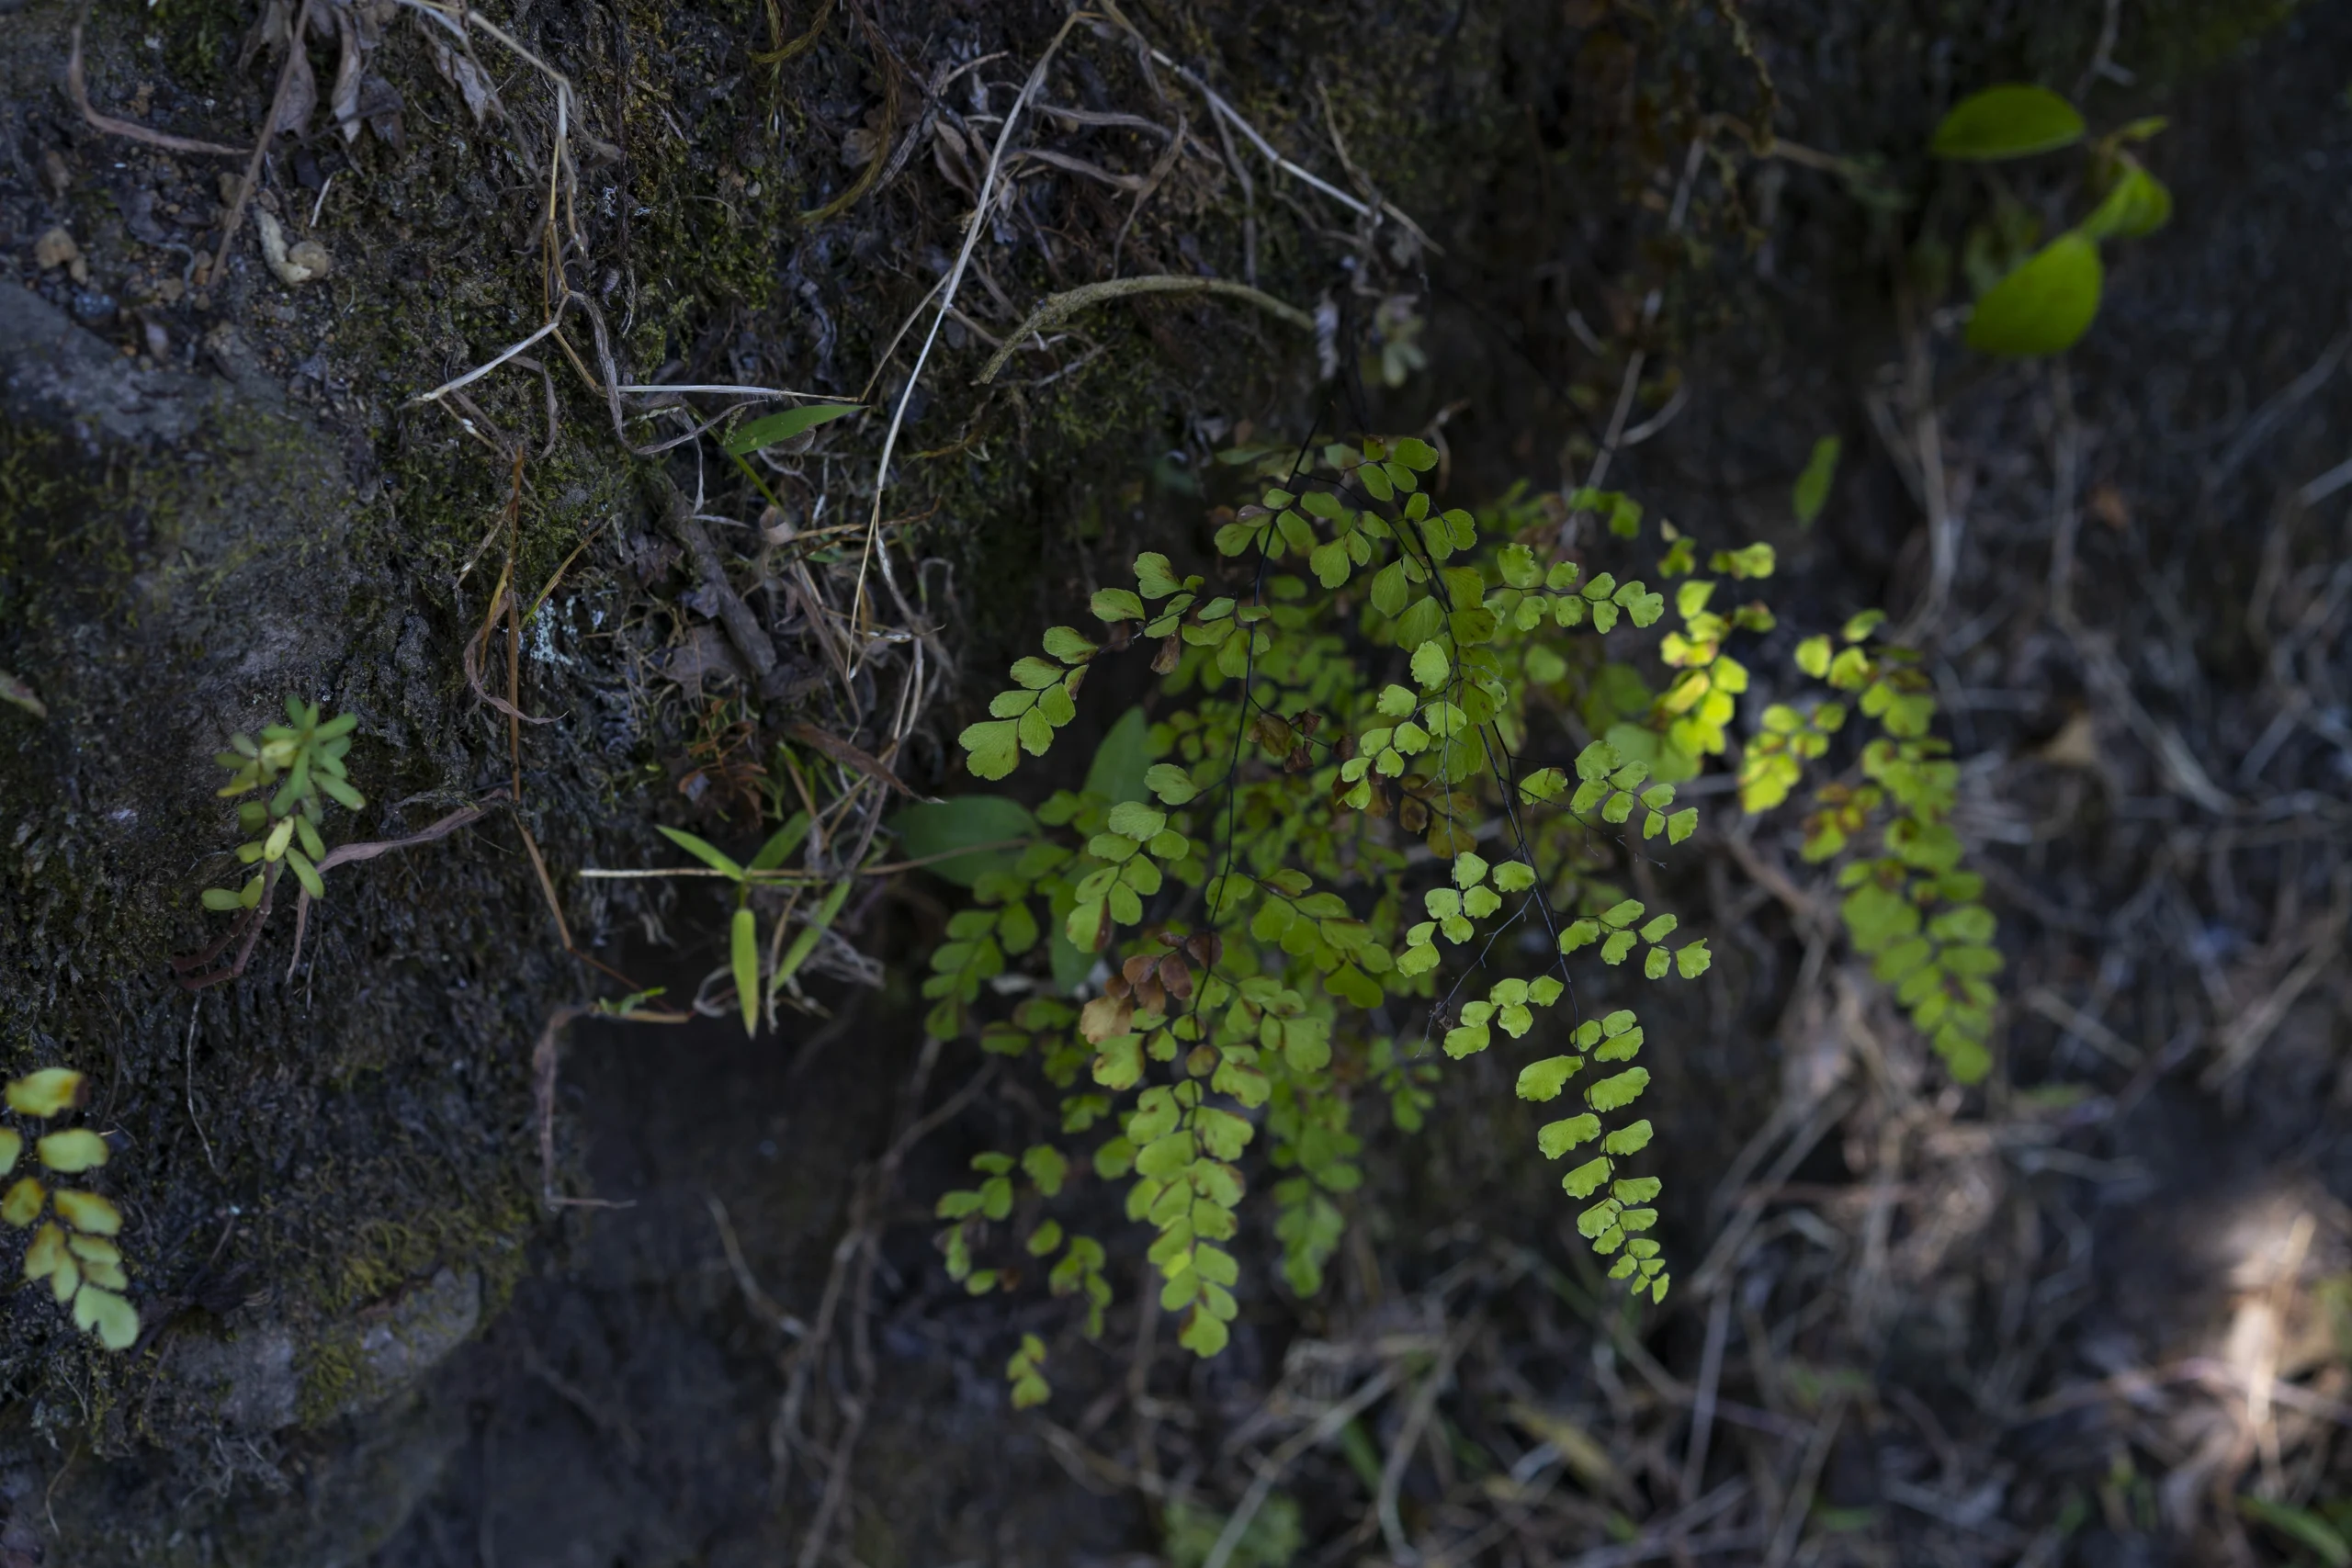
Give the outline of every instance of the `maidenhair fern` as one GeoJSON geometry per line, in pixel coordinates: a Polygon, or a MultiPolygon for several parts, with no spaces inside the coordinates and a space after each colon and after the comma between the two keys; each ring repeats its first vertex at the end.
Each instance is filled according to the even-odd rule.
{"type": "MultiPolygon", "coordinates": [[[[1287,1283],[1311,1293],[1343,1232],[1338,1200],[1358,1186],[1355,1087],[1383,1090],[1399,1124],[1419,1123],[1434,1051],[1459,1058],[1531,1035],[1540,1012],[1574,1001],[1573,953],[1663,980],[1703,974],[1709,948],[1601,876],[1618,854],[1687,839],[1697,813],[1674,807],[1675,785],[1723,741],[1745,673],[1720,648],[1734,625],[1770,626],[1761,608],[1709,615],[1710,582],[1685,584],[1665,652],[1678,682],[1660,699],[1604,651],[1609,633],[1652,626],[1667,613],[1664,594],[1558,555],[1564,503],[1514,497],[1482,514],[1434,506],[1421,484],[1437,454],[1410,438],[1297,454],[1248,448],[1226,457],[1272,482],[1253,503],[1218,516],[1215,546],[1230,563],[1216,585],[1151,552],[1091,604],[1101,633],[1055,626],[962,739],[973,774],[999,780],[1051,745],[1095,661],[1142,644],[1169,704],[1140,735],[1131,788],[1057,793],[1037,811],[1029,844],[965,866],[974,897],[933,957],[931,1030],[1034,1059],[1061,1094],[1061,1130],[1101,1179],[1126,1183],[1128,1216],[1152,1225],[1163,1307],[1183,1314],[1182,1342],[1204,1356],[1225,1345],[1240,1269],[1232,1250],[1248,1149],[1267,1142],[1287,1283]],[[1505,931],[1532,926],[1552,959],[1532,975],[1482,973],[1505,931]],[[1041,976],[1006,974],[1044,943],[1060,991],[1094,990],[1082,1007],[1046,993],[1041,976]],[[1621,701],[1596,724],[1577,708],[1604,686],[1621,701]],[[1032,992],[992,1018],[994,996],[1032,992]]],[[[1577,1102],[1537,1138],[1549,1158],[1582,1151],[1562,1184],[1582,1205],[1577,1224],[1622,1279],[1662,1300],[1670,1279],[1649,1230],[1660,1181],[1623,1168],[1651,1143],[1651,1123],[1626,1115],[1649,1082],[1634,1012],[1623,1008],[1554,1031],[1571,1047],[1520,1075],[1523,1098],[1577,1102]]],[[[1009,1284],[1020,1263],[982,1257],[997,1227],[1010,1225],[1058,1293],[1083,1295],[1096,1321],[1109,1294],[1101,1245],[1045,1216],[1065,1167],[1043,1146],[978,1156],[977,1183],[940,1201],[949,1270],[976,1292],[1009,1284]]],[[[974,841],[1001,840],[1007,802],[969,797],[928,810],[927,843],[968,810],[974,841]]],[[[1566,503],[1604,515],[1611,534],[1637,535],[1642,512],[1622,496],[1581,493],[1566,503]]],[[[1731,576],[1769,575],[1769,547],[1717,558],[1731,576]]]]}
{"type": "MultiPolygon", "coordinates": [[[[1859,753],[1860,782],[1830,781],[1819,789],[1804,826],[1804,857],[1812,863],[1837,862],[1842,919],[1855,950],[1872,958],[1875,976],[1890,986],[1957,1080],[1977,1082],[1992,1065],[1988,1044],[1996,997],[1991,981],[2004,964],[1993,943],[1996,921],[1982,902],[1983,877],[1962,868],[1962,844],[1948,822],[1959,780],[1948,744],[1928,734],[1938,708],[1917,655],[1902,648],[1871,646],[1885,617],[1873,610],[1848,621],[1835,645],[1826,634],[1805,638],[1795,650],[1799,669],[1837,693],[1850,694],[1862,716],[1881,730],[1859,753]],[[1881,853],[1855,853],[1874,839],[1881,853]]],[[[1762,716],[1764,732],[1749,744],[1741,763],[1742,807],[1757,812],[1782,804],[1801,780],[1804,761],[1822,756],[1848,716],[1844,702],[1828,698],[1798,708],[1774,704],[1762,716]]]]}
{"type": "MultiPolygon", "coordinates": [[[[900,826],[931,854],[972,846],[936,867],[973,893],[932,958],[930,1032],[1033,1062],[1059,1096],[1060,1141],[976,1157],[976,1182],[940,1199],[948,1271],[975,1293],[1011,1286],[1035,1265],[1055,1294],[1083,1297],[1091,1332],[1110,1298],[1103,1246],[1050,1215],[1075,1163],[1125,1187],[1128,1219],[1149,1225],[1163,1308],[1182,1314],[1182,1342],[1205,1357],[1227,1343],[1241,1267],[1231,1247],[1253,1147],[1270,1167],[1284,1280],[1311,1295],[1345,1229],[1340,1201],[1362,1182],[1355,1115],[1376,1094],[1408,1132],[1429,1106],[1437,1060],[1542,1043],[1517,1072],[1518,1097],[1560,1111],[1536,1135],[1611,1276],[1662,1302],[1670,1278],[1653,1230],[1661,1179],[1638,1168],[1655,1131],[1633,1111],[1651,1082],[1636,1010],[1578,1003],[1590,962],[1670,984],[1708,971],[1709,944],[1608,878],[1619,863],[1683,843],[1699,824],[1675,788],[1726,750],[1749,671],[1725,649],[1734,635],[1773,630],[1771,611],[1735,596],[1775,570],[1770,545],[1711,553],[1661,521],[1676,625],[1651,640],[1634,637],[1667,617],[1668,592],[1593,570],[1564,547],[1589,517],[1608,540],[1640,537],[1643,508],[1615,492],[1510,497],[1479,513],[1435,507],[1422,483],[1437,455],[1418,439],[1295,452],[1240,447],[1223,457],[1265,485],[1253,503],[1216,513],[1216,581],[1149,552],[1091,603],[1099,632],[1056,626],[961,739],[972,774],[998,781],[1050,747],[1095,663],[1126,650],[1147,652],[1162,701],[1113,727],[1080,790],[1057,792],[1035,811],[987,795],[911,808],[900,826]],[[1669,676],[1654,691],[1630,660],[1646,651],[1669,676]]],[[[1849,626],[1841,653],[1812,638],[1798,657],[1885,732],[1861,753],[1862,784],[1830,783],[1805,830],[1811,858],[1838,856],[1875,825],[1886,852],[1839,871],[1851,931],[1963,1078],[1983,1071],[1991,929],[1947,825],[1953,770],[1925,732],[1934,706],[1909,655],[1868,648],[1871,621],[1849,626]]],[[[1761,811],[1784,800],[1846,718],[1838,701],[1769,708],[1739,760],[1744,805],[1761,811]]],[[[1011,1372],[1029,1401],[1044,1396],[1041,1358],[1024,1351],[1011,1372]]]]}
{"type": "MultiPolygon", "coordinates": [[[[28,1282],[46,1281],[59,1305],[71,1307],[75,1325],[113,1351],[128,1349],[141,1332],[138,1314],[126,1298],[129,1283],[118,1239],[124,1223],[119,1208],[97,1192],[50,1185],[59,1176],[81,1177],[107,1164],[111,1150],[104,1137],[88,1128],[68,1127],[38,1134],[30,1142],[35,1160],[49,1178],[28,1173],[16,1179],[0,1197],[0,1223],[33,1233],[25,1255],[22,1272],[28,1282]]],[[[6,1083],[5,1107],[18,1116],[46,1123],[80,1107],[87,1100],[87,1078],[79,1071],[51,1066],[6,1083]]],[[[13,1174],[27,1147],[27,1136],[13,1126],[0,1126],[0,1178],[13,1174]]]]}

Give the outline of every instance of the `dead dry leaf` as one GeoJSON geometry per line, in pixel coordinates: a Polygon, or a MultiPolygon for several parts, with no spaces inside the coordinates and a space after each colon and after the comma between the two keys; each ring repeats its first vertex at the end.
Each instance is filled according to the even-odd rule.
{"type": "Polygon", "coordinates": [[[282,105],[272,126],[272,133],[291,133],[299,137],[305,133],[318,99],[317,84],[306,48],[297,45],[291,53],[282,105]]]}
{"type": "Polygon", "coordinates": [[[435,67],[443,77],[458,89],[478,127],[484,125],[492,113],[503,111],[486,72],[469,56],[450,47],[437,36],[428,35],[435,67]]]}
{"type": "Polygon", "coordinates": [[[2033,753],[2041,761],[2055,766],[2095,771],[2100,762],[2096,722],[2087,710],[2078,710],[2071,716],[2058,732],[2033,753]]]}
{"type": "Polygon", "coordinates": [[[337,11],[337,22],[341,44],[335,81],[331,96],[331,110],[346,143],[356,141],[362,130],[360,96],[365,54],[355,18],[348,11],[337,11]]]}
{"type": "Polygon", "coordinates": [[[2086,502],[2086,509],[2094,519],[2119,532],[2126,531],[2131,524],[2131,513],[2128,503],[2120,490],[2112,482],[2102,482],[2093,489],[2086,502]]]}

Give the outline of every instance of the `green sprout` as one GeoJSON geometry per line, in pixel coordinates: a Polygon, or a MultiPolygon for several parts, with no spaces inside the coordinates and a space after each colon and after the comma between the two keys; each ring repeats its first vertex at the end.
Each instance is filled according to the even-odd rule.
{"type": "Polygon", "coordinates": [[[241,888],[207,888],[201,896],[205,908],[221,912],[256,910],[281,864],[289,869],[309,897],[322,899],[325,888],[317,865],[328,853],[320,832],[322,796],[354,811],[365,805],[364,796],[347,782],[344,761],[357,717],[348,713],[322,722],[320,706],[289,696],[285,704],[289,724],[266,727],[258,742],[241,732],[232,737],[232,750],[220,753],[216,759],[232,775],[218,794],[228,798],[266,791],[266,798],[245,801],[238,808],[239,826],[252,837],[236,850],[241,864],[260,866],[241,888]]]}
{"type": "Polygon", "coordinates": [[[199,952],[175,956],[171,962],[183,987],[193,992],[243,975],[269,915],[280,873],[290,867],[307,899],[324,897],[322,874],[333,863],[320,832],[324,799],[357,810],[366,800],[347,781],[344,761],[357,719],[349,714],[322,721],[319,706],[289,696],[285,705],[289,724],[266,727],[258,741],[240,732],[216,759],[232,775],[219,794],[224,797],[260,794],[238,807],[238,825],[250,838],[235,851],[241,863],[257,869],[241,888],[209,887],[200,895],[205,908],[238,917],[226,931],[199,952]]]}

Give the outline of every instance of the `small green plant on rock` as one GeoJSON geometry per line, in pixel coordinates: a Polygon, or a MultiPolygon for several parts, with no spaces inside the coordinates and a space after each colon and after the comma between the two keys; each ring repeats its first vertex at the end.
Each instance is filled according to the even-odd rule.
{"type": "Polygon", "coordinates": [[[324,897],[320,863],[329,854],[321,831],[326,800],[354,811],[365,805],[364,796],[347,781],[345,759],[357,719],[351,714],[322,719],[320,705],[289,696],[284,705],[288,723],[266,727],[258,739],[239,732],[216,760],[231,775],[218,794],[225,798],[255,795],[238,806],[238,828],[249,837],[234,851],[240,863],[255,869],[241,887],[207,887],[200,897],[206,909],[237,915],[236,922],[207,949],[172,960],[185,987],[195,989],[233,978],[243,972],[270,911],[279,876],[288,869],[310,898],[324,897]],[[238,949],[232,964],[217,968],[213,966],[233,943],[238,949]]]}
{"type": "MultiPolygon", "coordinates": [[[[0,1194],[0,1220],[21,1231],[38,1225],[25,1256],[24,1275],[28,1281],[47,1280],[59,1305],[70,1305],[77,1328],[94,1335],[109,1350],[125,1350],[136,1341],[140,1328],[138,1314],[126,1298],[128,1281],[117,1240],[124,1223],[119,1208],[97,1192],[51,1187],[40,1176],[27,1174],[0,1194]]],[[[6,1108],[15,1114],[44,1123],[81,1106],[88,1094],[85,1076],[69,1068],[46,1068],[6,1083],[6,1108]]],[[[86,1128],[66,1127],[36,1134],[31,1145],[37,1164],[53,1176],[78,1176],[106,1165],[110,1151],[103,1136],[86,1128]]],[[[0,1126],[0,1178],[13,1173],[26,1151],[27,1134],[13,1126],[0,1126]]]]}
{"type": "MultiPolygon", "coordinates": [[[[784,863],[809,838],[811,819],[804,809],[797,812],[763,842],[749,863],[740,863],[697,835],[666,826],[656,827],[665,838],[736,887],[736,904],[730,918],[728,974],[734,983],[736,1004],[747,1032],[755,1035],[764,1009],[771,1014],[781,994],[800,995],[797,976],[838,915],[855,882],[853,874],[834,878],[810,910],[800,910],[798,890],[782,917],[772,922],[763,961],[757,914],[751,903],[753,889],[781,884],[807,885],[810,874],[786,868],[784,863]],[[783,942],[795,912],[801,914],[801,923],[788,948],[783,942]]],[[[674,871],[646,871],[645,875],[679,874],[674,871]]]]}
{"type": "Polygon", "coordinates": [[[322,818],[322,796],[356,811],[365,799],[346,780],[344,761],[357,717],[348,714],[322,721],[320,706],[290,696],[285,704],[289,724],[266,727],[259,741],[241,733],[232,737],[232,749],[216,759],[232,775],[218,794],[229,798],[260,792],[264,797],[243,802],[238,809],[239,827],[252,837],[236,850],[240,863],[259,867],[240,889],[209,888],[201,895],[205,908],[222,912],[254,909],[282,864],[314,899],[323,897],[324,888],[315,864],[328,853],[319,830],[322,818]]]}

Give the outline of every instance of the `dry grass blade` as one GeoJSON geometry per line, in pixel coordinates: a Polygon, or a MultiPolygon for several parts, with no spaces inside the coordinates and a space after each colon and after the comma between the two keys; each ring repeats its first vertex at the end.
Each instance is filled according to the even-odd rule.
{"type": "Polygon", "coordinates": [[[1411,1564],[1419,1557],[1405,1538],[1398,1512],[1399,1493],[1406,1471],[1462,1354],[1484,1325],[1482,1317],[1475,1312],[1449,1336],[1441,1355],[1415,1393],[1383,1465],[1374,1512],[1395,1562],[1411,1564]]]}
{"type": "Polygon", "coordinates": [[[411,400],[413,404],[437,401],[486,377],[492,371],[527,351],[532,346],[559,331],[563,307],[560,302],[556,313],[542,326],[482,364],[439,386],[411,400]]]}
{"type": "MultiPolygon", "coordinates": [[[[1048,68],[1071,31],[1089,13],[1080,10],[1070,13],[1034,66],[1021,92],[1004,118],[972,210],[966,220],[965,236],[953,266],[939,291],[939,308],[895,406],[876,468],[872,505],[851,604],[853,621],[863,619],[866,577],[879,541],[891,460],[906,413],[986,225],[986,218],[1014,130],[1025,109],[1042,87],[1048,68]]],[[[883,553],[883,574],[896,593],[895,577],[885,549],[883,553]]]]}
{"type": "Polygon", "coordinates": [[[1408,214],[1383,197],[1368,203],[1337,187],[1278,152],[1259,130],[1197,75],[1154,45],[1111,3],[1104,8],[1148,53],[1150,60],[1169,69],[1200,93],[1216,118],[1241,132],[1274,168],[1290,175],[1363,218],[1393,220],[1408,231],[1419,245],[1430,254],[1442,255],[1445,251],[1408,214]]]}
{"type": "Polygon", "coordinates": [[[818,42],[829,26],[834,6],[834,0],[820,0],[809,27],[800,35],[788,40],[784,38],[782,16],[776,0],[764,0],[770,30],[771,47],[767,51],[753,51],[750,57],[755,64],[779,66],[805,52],[818,42]]]}
{"type": "Polygon", "coordinates": [[[1763,1560],[1764,1568],[1781,1568],[1795,1555],[1820,1478],[1845,1413],[1846,1398],[1835,1393],[1818,1419],[1800,1461],[1796,1483],[1785,1504],[1763,1560]]]}
{"type": "Polygon", "coordinates": [[[2095,1018],[2070,1005],[2047,987],[2031,988],[2022,998],[2029,1008],[2076,1036],[2120,1065],[2136,1070],[2144,1064],[2144,1054],[2095,1018]]]}
{"type": "Polygon", "coordinates": [[[64,80],[68,96],[87,124],[103,133],[123,137],[168,151],[194,154],[247,156],[253,150],[168,134],[96,111],[89,98],[84,75],[83,30],[88,9],[86,2],[72,30],[69,57],[64,80]]]}
{"type": "Polygon", "coordinates": [[[991,383],[1015,352],[1028,340],[1061,325],[1080,311],[1110,299],[1153,294],[1206,293],[1242,300],[1304,332],[1314,332],[1312,316],[1254,288],[1229,280],[1178,275],[1153,275],[1087,284],[1046,298],[1004,341],[1004,344],[987,363],[976,379],[978,384],[991,383]]]}
{"type": "MultiPolygon", "coordinates": [[[[486,815],[490,807],[480,804],[453,810],[419,832],[392,840],[357,841],[335,846],[315,863],[315,869],[322,874],[343,864],[363,862],[394,851],[413,847],[444,838],[486,815]]],[[[299,890],[295,932],[286,976],[290,982],[299,965],[311,898],[307,889],[299,890]]]]}
{"type": "Polygon", "coordinates": [[[278,130],[290,97],[299,71],[308,73],[305,43],[314,0],[301,0],[289,28],[288,59],[281,71],[266,119],[250,155],[229,215],[224,221],[221,239],[205,277],[209,285],[224,279],[228,254],[243,221],[244,212],[257,188],[263,161],[278,130]]]}
{"type": "Polygon", "coordinates": [[[2340,904],[2315,934],[2309,950],[2292,970],[2256,1005],[2243,1013],[2221,1033],[2219,1056],[2200,1077],[2200,1087],[2214,1090],[2245,1071],[2304,991],[2338,963],[2346,911],[2340,904]]]}
{"type": "Polygon", "coordinates": [[[901,98],[900,72],[893,53],[862,5],[852,0],[852,9],[860,28],[875,50],[884,94],[881,124],[873,147],[854,183],[832,200],[799,215],[802,221],[812,225],[831,220],[852,209],[878,185],[889,164],[902,160],[885,159],[882,150],[890,145],[899,125],[901,98]]]}
{"type": "Polygon", "coordinates": [[[1396,1385],[1399,1369],[1393,1363],[1367,1380],[1342,1401],[1324,1411],[1312,1424],[1285,1441],[1256,1464],[1252,1483],[1227,1519],[1201,1568],[1225,1568],[1272,1490],[1302,1454],[1331,1439],[1354,1418],[1384,1396],[1396,1385]]]}
{"type": "Polygon", "coordinates": [[[886,764],[849,742],[829,734],[804,721],[797,721],[789,728],[789,733],[835,761],[913,800],[929,801],[933,798],[915,791],[899,779],[886,764]]]}

